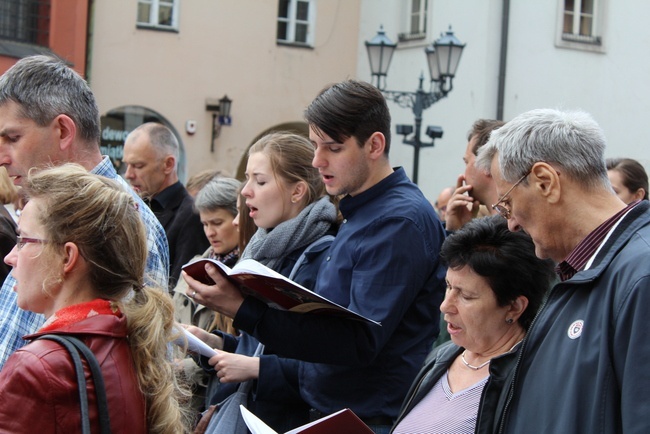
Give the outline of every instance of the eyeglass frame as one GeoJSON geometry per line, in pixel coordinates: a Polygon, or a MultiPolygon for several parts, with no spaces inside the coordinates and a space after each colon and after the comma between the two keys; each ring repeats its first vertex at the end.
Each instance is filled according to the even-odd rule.
{"type": "Polygon", "coordinates": [[[531,174],[531,170],[527,171],[519,180],[514,183],[508,191],[501,196],[495,204],[491,205],[491,208],[498,213],[508,221],[511,217],[511,210],[504,205],[499,205],[503,202],[505,202],[507,196],[522,182],[531,174]]]}
{"type": "Polygon", "coordinates": [[[19,236],[17,236],[17,239],[16,244],[17,250],[20,250],[25,247],[25,245],[29,243],[40,244],[45,244],[49,243],[49,240],[40,239],[27,237],[19,236]]]}

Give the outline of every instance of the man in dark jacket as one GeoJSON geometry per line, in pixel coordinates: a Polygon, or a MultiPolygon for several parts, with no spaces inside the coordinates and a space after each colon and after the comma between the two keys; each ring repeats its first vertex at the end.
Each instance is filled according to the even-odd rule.
{"type": "Polygon", "coordinates": [[[204,233],[200,219],[193,207],[193,199],[178,179],[177,170],[179,151],[179,144],[173,132],[162,124],[150,122],[139,126],[129,134],[125,141],[123,162],[127,165],[125,177],[134,189],[149,205],[165,230],[169,245],[170,269],[169,286],[170,290],[174,287],[180,275],[181,267],[196,255],[205,251],[210,244],[204,233]]]}
{"type": "Polygon", "coordinates": [[[650,357],[650,333],[647,323],[650,313],[650,208],[647,200],[625,205],[615,194],[608,179],[604,158],[605,140],[602,130],[588,113],[542,109],[524,113],[492,133],[489,142],[479,151],[476,166],[490,171],[501,195],[494,207],[508,222],[510,230],[525,230],[534,240],[537,257],[554,259],[560,282],[551,290],[546,303],[533,323],[522,346],[508,397],[499,410],[499,433],[615,433],[650,432],[650,420],[647,415],[650,404],[650,376],[641,364],[650,357]]]}

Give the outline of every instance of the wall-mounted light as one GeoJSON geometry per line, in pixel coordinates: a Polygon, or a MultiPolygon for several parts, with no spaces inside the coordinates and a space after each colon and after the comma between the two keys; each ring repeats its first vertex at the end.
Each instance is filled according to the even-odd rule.
{"type": "Polygon", "coordinates": [[[206,99],[206,111],[212,112],[212,134],[210,147],[210,151],[214,153],[214,141],[219,137],[222,125],[230,126],[232,122],[230,114],[232,104],[232,100],[226,95],[218,100],[211,98],[206,99]]]}

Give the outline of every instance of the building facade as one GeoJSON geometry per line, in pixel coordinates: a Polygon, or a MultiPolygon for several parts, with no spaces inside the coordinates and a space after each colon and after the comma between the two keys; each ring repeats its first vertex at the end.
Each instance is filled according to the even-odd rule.
{"type": "MultiPolygon", "coordinates": [[[[526,110],[544,107],[581,108],[591,113],[604,128],[608,141],[607,156],[635,158],[650,169],[650,152],[644,144],[644,123],[650,114],[650,85],[644,76],[650,68],[650,61],[638,52],[650,41],[650,30],[640,21],[650,13],[650,3],[640,0],[615,3],[611,0],[552,0],[541,2],[502,0],[101,0],[0,0],[0,73],[21,57],[37,52],[55,52],[89,80],[98,100],[102,117],[103,150],[119,162],[123,137],[142,121],[158,120],[173,128],[182,144],[182,178],[209,167],[241,177],[247,149],[260,135],[277,128],[306,132],[302,111],[324,85],[349,78],[372,81],[365,46],[382,24],[387,36],[398,44],[387,77],[387,90],[416,91],[420,76],[429,76],[424,49],[451,26],[456,37],[466,45],[450,93],[424,112],[423,126],[442,126],[443,137],[435,140],[435,146],[421,149],[418,182],[427,197],[434,198],[443,187],[455,184],[457,176],[465,169],[462,161],[468,129],[477,118],[501,118],[506,121],[526,110]],[[219,100],[226,95],[232,102],[229,125],[220,126],[219,100]]],[[[413,149],[393,130],[391,162],[413,173],[413,149]]],[[[393,124],[413,124],[413,111],[390,101],[393,124]]]]}
{"type": "MultiPolygon", "coordinates": [[[[134,113],[132,122],[137,123],[147,116],[139,113],[146,108],[148,114],[162,118],[174,129],[183,144],[188,176],[203,169],[218,169],[230,175],[241,175],[247,149],[261,135],[276,128],[307,132],[302,111],[326,84],[356,76],[357,47],[360,5],[358,1],[281,0],[277,1],[255,0],[220,1],[212,0],[174,0],[120,1],[96,0],[94,4],[89,68],[91,84],[103,113],[118,111],[134,113]],[[230,125],[219,125],[220,113],[214,110],[225,95],[231,100],[230,125]]],[[[108,131],[116,139],[112,151],[119,155],[119,137],[135,126],[128,123],[108,131]]]]}
{"type": "MultiPolygon", "coordinates": [[[[425,111],[423,125],[440,125],[444,131],[443,138],[435,140],[435,147],[420,150],[419,185],[429,198],[435,198],[441,189],[455,184],[457,177],[464,169],[462,158],[470,125],[478,118],[501,118],[506,121],[527,110],[538,108],[582,109],[590,112],[604,129],[608,142],[607,157],[634,157],[650,170],[650,150],[646,146],[643,126],[650,115],[650,82],[645,79],[650,63],[641,53],[650,40],[650,31],[642,22],[650,13],[650,3],[639,0],[616,2],[609,0],[559,0],[537,1],[485,0],[364,0],[362,4],[359,48],[375,35],[381,23],[389,39],[398,43],[387,78],[387,89],[415,91],[420,74],[429,75],[423,49],[451,26],[457,38],[466,44],[451,91],[448,96],[425,111]],[[425,20],[418,19],[417,11],[424,11],[425,20]],[[414,36],[400,39],[400,33],[414,36]]],[[[393,136],[392,161],[412,171],[412,147],[401,144],[401,136],[393,136]]],[[[394,125],[413,123],[413,113],[390,102],[394,125]]],[[[360,55],[358,69],[360,78],[371,80],[368,58],[360,55]]]]}

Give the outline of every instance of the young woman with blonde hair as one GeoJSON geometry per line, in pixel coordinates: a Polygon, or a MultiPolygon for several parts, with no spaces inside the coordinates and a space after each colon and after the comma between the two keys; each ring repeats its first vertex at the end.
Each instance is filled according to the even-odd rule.
{"type": "MultiPolygon", "coordinates": [[[[8,360],[0,374],[0,432],[36,432],[40,433],[79,432],[82,421],[78,388],[74,367],[68,352],[60,343],[38,338],[47,334],[75,336],[91,349],[100,366],[105,385],[111,432],[174,434],[188,432],[189,423],[181,404],[189,396],[175,380],[175,374],[169,358],[169,342],[174,338],[173,305],[165,289],[145,286],[145,268],[147,253],[145,230],[134,198],[113,181],[87,172],[80,166],[69,164],[29,174],[25,187],[30,198],[20,217],[18,244],[4,259],[12,268],[16,281],[17,303],[22,309],[44,314],[48,320],[37,332],[25,338],[31,342],[14,353],[8,360]]],[[[90,425],[93,432],[99,432],[97,401],[95,383],[90,378],[88,365],[83,365],[88,381],[88,402],[90,425]]]]}
{"type": "MultiPolygon", "coordinates": [[[[246,171],[246,182],[241,193],[250,214],[239,218],[252,218],[258,228],[242,253],[242,259],[252,258],[307,288],[313,288],[320,265],[324,259],[337,227],[337,209],[326,192],[324,184],[317,170],[311,164],[315,149],[307,138],[293,133],[275,132],[262,137],[250,148],[246,171]]],[[[208,361],[203,360],[205,368],[212,367],[212,377],[207,396],[208,404],[217,404],[234,392],[240,382],[254,382],[254,388],[248,395],[248,408],[276,431],[284,432],[309,421],[309,408],[301,399],[297,382],[298,361],[283,358],[267,347],[259,357],[254,356],[259,342],[247,333],[237,337],[223,333],[210,334],[195,328],[191,330],[211,346],[222,350],[208,361]]],[[[212,305],[207,294],[200,294],[190,289],[188,295],[208,307],[212,305]]],[[[231,432],[219,427],[218,433],[231,432]]]]}

